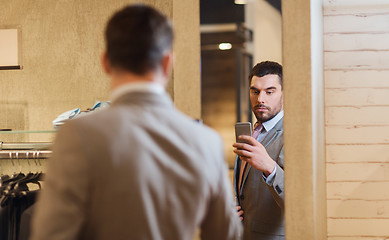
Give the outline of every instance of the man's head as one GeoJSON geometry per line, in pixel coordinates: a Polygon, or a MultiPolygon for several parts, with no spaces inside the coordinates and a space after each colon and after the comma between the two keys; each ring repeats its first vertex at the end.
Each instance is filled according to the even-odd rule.
{"type": "Polygon", "coordinates": [[[131,5],[124,8],[114,14],[109,21],[106,27],[105,33],[106,45],[106,52],[103,60],[107,61],[110,68],[127,72],[137,75],[143,75],[148,73],[157,71],[163,63],[165,57],[171,53],[173,38],[173,30],[170,22],[163,14],[151,7],[139,4],[137,5],[131,5]]]}
{"type": "Polygon", "coordinates": [[[282,66],[278,63],[269,61],[265,61],[257,64],[253,68],[249,76],[250,86],[250,98],[252,109],[258,121],[262,123],[267,121],[271,119],[281,111],[283,107],[282,79],[282,66]]]}

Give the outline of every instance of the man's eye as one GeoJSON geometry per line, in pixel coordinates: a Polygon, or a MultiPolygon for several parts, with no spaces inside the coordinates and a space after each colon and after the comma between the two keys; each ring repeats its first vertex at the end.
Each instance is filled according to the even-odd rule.
{"type": "Polygon", "coordinates": [[[267,94],[270,95],[274,93],[272,91],[268,91],[267,94]]]}

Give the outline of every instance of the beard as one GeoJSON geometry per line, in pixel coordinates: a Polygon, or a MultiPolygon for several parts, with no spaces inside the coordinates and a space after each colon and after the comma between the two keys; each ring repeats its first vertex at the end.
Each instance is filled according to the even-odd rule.
{"type": "Polygon", "coordinates": [[[281,104],[275,107],[276,108],[271,108],[267,106],[262,104],[257,104],[259,105],[254,106],[253,110],[254,114],[259,122],[263,123],[273,118],[281,111],[282,107],[282,105],[281,104]],[[260,109],[257,108],[265,108],[268,110],[264,112],[258,110],[260,109]]]}

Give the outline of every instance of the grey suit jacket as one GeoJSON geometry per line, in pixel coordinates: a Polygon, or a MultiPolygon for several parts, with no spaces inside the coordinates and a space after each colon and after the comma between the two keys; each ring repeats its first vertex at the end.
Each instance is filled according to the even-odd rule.
{"type": "Polygon", "coordinates": [[[168,96],[142,92],[132,92],[119,98],[110,108],[72,120],[60,127],[53,149],[53,155],[49,162],[44,187],[37,205],[32,228],[32,240],[87,239],[143,239],[192,240],[196,229],[201,227],[202,239],[239,239],[241,225],[234,206],[232,190],[227,175],[227,168],[224,160],[222,142],[218,134],[206,127],[202,126],[174,109],[173,105],[168,96]]]}
{"type": "Polygon", "coordinates": [[[284,172],[283,168],[284,164],[283,143],[283,119],[281,119],[265,137],[261,142],[265,147],[269,155],[276,163],[276,174],[273,182],[269,185],[264,181],[262,172],[248,165],[243,176],[241,190],[238,197],[238,185],[241,159],[237,158],[234,175],[234,186],[237,202],[242,208],[244,212],[244,218],[243,222],[244,228],[244,235],[243,239],[248,240],[279,240],[284,239],[284,172]]]}

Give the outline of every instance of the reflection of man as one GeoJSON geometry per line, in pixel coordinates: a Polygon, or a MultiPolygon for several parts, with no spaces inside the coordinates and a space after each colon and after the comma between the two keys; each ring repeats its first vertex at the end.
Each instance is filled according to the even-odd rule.
{"type": "Polygon", "coordinates": [[[110,108],[68,122],[60,127],[49,164],[44,188],[34,216],[32,240],[57,239],[183,239],[191,240],[197,228],[201,228],[201,234],[206,239],[237,239],[240,231],[241,225],[235,209],[224,160],[221,139],[215,132],[198,124],[175,109],[164,89],[170,70],[172,55],[171,51],[173,35],[170,23],[166,17],[152,8],[141,5],[134,5],[125,8],[115,14],[110,20],[106,29],[106,52],[103,56],[103,66],[106,72],[111,77],[112,91],[112,104],[110,108]]]}
{"type": "Polygon", "coordinates": [[[283,166],[284,162],[283,149],[283,104],[282,81],[282,66],[274,62],[267,61],[257,64],[252,70],[250,76],[250,97],[252,109],[258,121],[254,126],[253,137],[249,136],[240,136],[251,144],[238,143],[232,144],[235,148],[234,151],[238,156],[235,167],[234,180],[234,185],[237,198],[237,208],[244,226],[244,239],[273,240],[284,239],[284,175],[283,166]]]}

